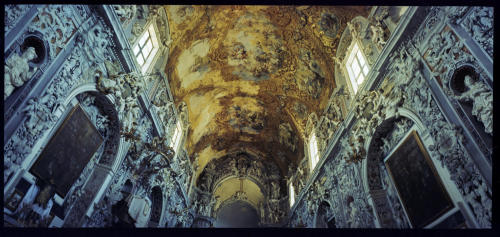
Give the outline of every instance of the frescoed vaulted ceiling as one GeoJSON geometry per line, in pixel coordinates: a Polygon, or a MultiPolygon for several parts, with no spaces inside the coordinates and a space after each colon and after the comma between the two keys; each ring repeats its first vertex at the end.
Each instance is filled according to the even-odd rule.
{"type": "Polygon", "coordinates": [[[245,151],[257,155],[263,159],[276,162],[283,174],[287,173],[289,164],[297,164],[304,156],[303,134],[308,116],[311,112],[321,115],[335,86],[333,56],[335,52],[342,33],[351,19],[357,16],[368,17],[369,7],[329,6],[166,6],[172,41],[168,63],[165,69],[176,105],[184,101],[187,105],[190,125],[186,144],[186,148],[192,161],[198,160],[198,175],[209,161],[235,151],[245,151]]]}

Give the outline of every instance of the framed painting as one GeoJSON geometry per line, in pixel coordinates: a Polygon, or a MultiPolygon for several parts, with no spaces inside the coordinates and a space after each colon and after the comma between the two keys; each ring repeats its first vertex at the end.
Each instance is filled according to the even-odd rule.
{"type": "Polygon", "coordinates": [[[103,141],[102,137],[92,122],[88,117],[80,105],[76,105],[69,113],[63,122],[43,150],[35,163],[30,170],[31,173],[40,179],[55,186],[56,192],[59,196],[64,197],[88,163],[103,141]]]}
{"type": "Polygon", "coordinates": [[[416,131],[412,131],[404,140],[385,160],[385,165],[396,189],[405,211],[413,227],[422,228],[431,223],[454,207],[450,197],[443,185],[426,149],[423,145],[416,131]]]}

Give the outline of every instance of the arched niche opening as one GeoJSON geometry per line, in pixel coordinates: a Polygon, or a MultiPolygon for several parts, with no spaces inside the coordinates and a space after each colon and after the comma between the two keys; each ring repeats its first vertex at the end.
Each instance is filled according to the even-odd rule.
{"type": "Polygon", "coordinates": [[[47,65],[48,44],[42,40],[41,33],[35,32],[24,36],[22,43],[17,44],[14,50],[8,55],[6,55],[5,72],[4,76],[5,78],[5,85],[4,92],[10,94],[5,99],[4,103],[6,108],[19,104],[19,102],[15,103],[23,93],[22,92],[28,83],[29,84],[33,85],[32,80],[38,77],[37,71],[43,66],[47,65]],[[27,50],[31,47],[36,55],[33,59],[27,58],[33,51],[27,50]],[[19,70],[23,71],[21,74],[19,70]],[[24,61],[28,59],[31,60],[24,61]]]}
{"type": "Polygon", "coordinates": [[[29,47],[33,47],[37,56],[37,58],[33,59],[31,63],[38,66],[42,64],[48,60],[45,59],[47,59],[46,55],[48,55],[48,48],[45,43],[41,38],[41,37],[36,34],[29,34],[31,35],[27,35],[23,42],[20,46],[20,49],[21,53],[25,52],[29,47]]]}
{"type": "Polygon", "coordinates": [[[369,145],[366,167],[365,183],[379,223],[381,227],[390,228],[460,228],[467,226],[463,212],[457,205],[457,198],[443,179],[446,175],[438,167],[425,144],[426,136],[420,120],[414,117],[406,111],[402,111],[406,114],[402,116],[391,117],[385,120],[376,128],[369,145]],[[434,200],[430,204],[428,200],[434,200]]]}
{"type": "Polygon", "coordinates": [[[459,67],[454,71],[449,82],[449,87],[457,100],[460,108],[456,109],[462,110],[466,115],[472,125],[469,129],[475,130],[488,148],[492,146],[492,123],[493,119],[492,114],[492,104],[490,108],[489,105],[492,100],[492,90],[487,85],[486,81],[482,79],[481,75],[475,67],[466,64],[459,67]]]}
{"type": "Polygon", "coordinates": [[[219,183],[216,187],[213,196],[218,197],[218,201],[211,207],[213,211],[212,215],[216,217],[219,209],[224,206],[231,202],[238,200],[243,200],[253,206],[258,212],[259,216],[263,217],[266,215],[264,206],[265,196],[261,188],[257,183],[250,179],[246,178],[231,177],[219,183]]]}
{"type": "Polygon", "coordinates": [[[390,178],[384,163],[384,159],[393,147],[402,139],[404,134],[408,131],[413,124],[413,121],[405,117],[395,118],[397,117],[391,117],[380,124],[376,129],[372,137],[368,151],[366,169],[368,190],[373,201],[375,214],[381,227],[386,228],[408,228],[409,224],[395,190],[390,182],[390,178]]]}
{"type": "Polygon", "coordinates": [[[157,227],[160,223],[162,211],[163,203],[163,197],[161,188],[158,186],[156,186],[152,188],[151,197],[152,201],[151,216],[149,222],[149,227],[157,227]]]}
{"type": "Polygon", "coordinates": [[[224,228],[254,228],[259,227],[260,219],[258,212],[251,204],[245,201],[240,200],[236,200],[236,201],[228,203],[218,209],[217,214],[217,218],[215,223],[215,227],[224,228]]]}
{"type": "Polygon", "coordinates": [[[124,197],[128,197],[132,192],[133,188],[133,184],[130,179],[127,179],[124,185],[123,186],[121,191],[124,196],[124,197]]]}
{"type": "MultiPolygon", "coordinates": [[[[331,207],[329,203],[325,201],[322,201],[318,207],[317,214],[316,213],[315,227],[318,228],[332,228],[331,225],[335,226],[335,222],[333,219],[333,223],[330,223],[332,218],[331,215],[331,207]]],[[[332,227],[335,228],[337,227],[332,227]]]]}
{"type": "MultiPolygon", "coordinates": [[[[105,161],[114,162],[118,149],[119,134],[115,134],[119,127],[118,118],[114,106],[108,97],[94,91],[85,90],[70,96],[62,104],[51,95],[44,96],[41,100],[48,100],[49,104],[53,104],[53,111],[59,113],[57,121],[47,133],[47,137],[39,150],[33,151],[36,155],[31,158],[23,176],[36,181],[32,188],[34,193],[30,196],[32,200],[25,199],[28,207],[13,214],[19,216],[26,216],[25,211],[31,211],[30,205],[36,209],[33,197],[45,195],[45,200],[54,200],[53,208],[45,211],[59,210],[58,218],[65,221],[64,226],[78,226],[105,180],[104,176],[106,171],[96,165],[105,161]],[[48,190],[43,194],[42,190],[48,190]]],[[[35,120],[32,125],[38,126],[35,120]]]]}

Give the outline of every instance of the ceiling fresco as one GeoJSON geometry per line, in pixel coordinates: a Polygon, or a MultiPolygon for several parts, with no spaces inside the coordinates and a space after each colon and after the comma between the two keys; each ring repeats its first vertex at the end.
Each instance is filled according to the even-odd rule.
{"type": "Polygon", "coordinates": [[[305,6],[166,6],[172,41],[168,64],[165,69],[176,105],[183,101],[187,104],[190,125],[186,145],[190,157],[198,162],[198,175],[211,159],[220,157],[235,150],[246,150],[259,154],[263,159],[275,161],[285,175],[291,162],[296,164],[303,156],[303,135],[308,115],[313,112],[321,115],[333,90],[336,86],[334,78],[334,62],[331,56],[335,55],[337,46],[347,22],[357,16],[368,16],[368,8],[363,6],[349,7],[305,6]]]}

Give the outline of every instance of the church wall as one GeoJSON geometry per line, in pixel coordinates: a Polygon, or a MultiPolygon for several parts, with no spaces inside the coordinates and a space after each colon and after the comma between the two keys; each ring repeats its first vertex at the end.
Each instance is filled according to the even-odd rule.
{"type": "MultiPolygon", "coordinates": [[[[490,72],[492,60],[488,52],[493,43],[485,40],[491,27],[492,9],[477,7],[410,7],[392,32],[376,61],[370,64],[371,71],[355,97],[348,93],[345,105],[349,112],[333,126],[326,126],[327,119],[319,119],[316,130],[322,132],[330,128],[329,134],[323,135],[322,158],[308,180],[304,188],[298,195],[289,215],[289,222],[291,227],[316,227],[318,208],[323,200],[330,204],[329,210],[321,213],[326,221],[334,219],[336,227],[374,227],[407,228],[411,225],[382,160],[394,149],[412,129],[418,133],[437,173],[453,203],[452,210],[427,224],[425,228],[457,228],[457,224],[471,228],[491,228],[491,145],[487,127],[492,120],[491,114],[492,102],[487,100],[492,93],[490,72]],[[464,79],[464,72],[468,72],[475,80],[478,98],[472,101],[472,108],[476,102],[477,117],[467,111],[467,105],[457,101],[457,96],[473,88],[456,86],[464,79]],[[459,215],[461,221],[451,220],[459,215]],[[467,19],[473,19],[474,23],[467,23],[467,19]],[[463,70],[463,65],[470,66],[463,70]]],[[[335,91],[331,98],[346,97],[342,92],[335,91]]]]}
{"type": "Polygon", "coordinates": [[[185,227],[190,225],[190,215],[186,208],[190,171],[189,159],[182,146],[174,158],[171,151],[158,152],[171,138],[173,131],[172,126],[178,118],[177,108],[172,103],[167,81],[163,73],[154,73],[165,66],[169,45],[162,44],[169,38],[168,26],[164,9],[152,6],[122,6],[42,5],[11,5],[6,7],[7,22],[5,35],[6,43],[5,53],[6,65],[22,65],[29,68],[29,74],[13,78],[25,81],[20,87],[16,84],[12,94],[5,95],[4,152],[4,202],[9,203],[12,194],[19,192],[20,183],[28,183],[28,187],[40,186],[38,178],[29,172],[52,137],[56,136],[58,129],[74,106],[80,104],[93,124],[104,138],[104,142],[90,160],[79,177],[65,197],[57,195],[49,197],[54,204],[62,209],[55,218],[55,208],[49,208],[51,218],[39,218],[30,222],[24,215],[35,209],[32,197],[24,196],[22,202],[28,209],[4,209],[4,215],[11,226],[49,226],[53,220],[52,226],[77,227],[99,227],[115,225],[116,213],[114,209],[120,200],[125,200],[130,204],[132,200],[144,200],[138,208],[148,214],[151,210],[153,187],[159,187],[162,196],[160,206],[160,216],[155,216],[155,221],[161,220],[151,226],[173,226],[180,222],[185,227]],[[148,73],[143,77],[131,51],[130,46],[142,32],[144,25],[156,24],[157,36],[161,43],[148,73]],[[158,161],[165,170],[158,175],[149,175],[151,167],[145,166],[147,158],[152,164],[158,161]],[[41,60],[31,60],[22,55],[32,45],[39,56],[41,60]],[[147,156],[137,157],[136,146],[147,147],[147,156]],[[123,188],[127,180],[133,182],[133,189],[124,193],[123,188]],[[118,86],[112,80],[128,86],[128,91],[118,86]],[[169,111],[159,115],[160,106],[164,106],[169,111]],[[158,143],[159,135],[167,138],[158,143]]]}

